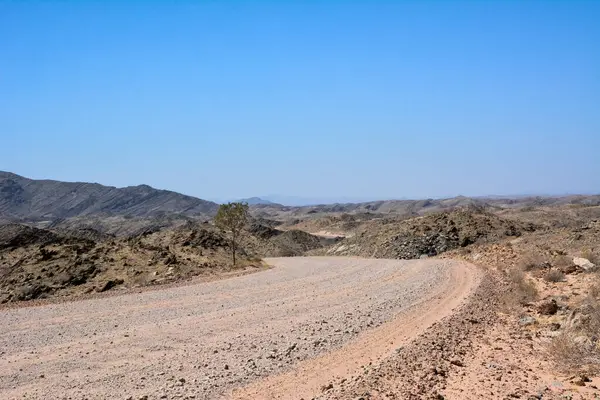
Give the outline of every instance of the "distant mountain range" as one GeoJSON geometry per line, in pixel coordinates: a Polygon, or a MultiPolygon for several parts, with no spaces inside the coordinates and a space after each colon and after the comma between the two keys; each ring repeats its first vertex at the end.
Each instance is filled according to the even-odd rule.
{"type": "Polygon", "coordinates": [[[237,200],[239,202],[244,202],[248,204],[249,205],[276,205],[276,203],[259,197],[252,197],[248,198],[237,200]]]}
{"type": "Polygon", "coordinates": [[[187,216],[213,216],[219,207],[216,203],[166,190],[160,190],[144,185],[119,188],[101,185],[97,183],[65,182],[50,180],[33,180],[8,172],[0,171],[0,214],[4,219],[51,220],[82,216],[113,215],[140,217],[149,217],[164,214],[181,214],[187,216]]]}
{"type": "MultiPolygon", "coordinates": [[[[217,203],[170,191],[156,189],[146,185],[117,188],[96,183],[66,182],[51,180],[33,180],[8,172],[0,172],[0,221],[13,221],[50,222],[81,217],[90,220],[111,216],[142,219],[160,217],[164,219],[209,218],[215,215],[219,207],[217,203]]],[[[568,204],[579,205],[600,205],[600,195],[583,196],[571,195],[572,196],[503,198],[498,196],[473,198],[461,196],[446,199],[394,200],[325,204],[305,206],[285,206],[263,197],[254,197],[241,199],[251,205],[252,214],[256,217],[281,220],[304,218],[330,214],[349,213],[391,214],[408,216],[451,209],[468,206],[508,208],[529,206],[534,207],[568,204]]]]}

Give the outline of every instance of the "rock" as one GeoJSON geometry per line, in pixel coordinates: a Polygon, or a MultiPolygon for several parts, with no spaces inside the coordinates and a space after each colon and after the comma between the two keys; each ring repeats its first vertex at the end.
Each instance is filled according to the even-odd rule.
{"type": "Polygon", "coordinates": [[[537,308],[539,313],[542,315],[555,315],[558,310],[558,306],[556,300],[552,299],[549,301],[545,301],[539,304],[537,308]]]}
{"type": "Polygon", "coordinates": [[[585,386],[585,381],[580,377],[578,377],[572,381],[573,384],[577,386],[585,386]]]}
{"type": "Polygon", "coordinates": [[[596,265],[591,262],[587,259],[578,257],[574,257],[573,259],[573,263],[577,266],[583,269],[584,271],[589,272],[596,270],[596,265]]]}
{"type": "Polygon", "coordinates": [[[331,383],[327,384],[329,385],[324,385],[321,387],[321,391],[324,392],[328,391],[329,390],[333,389],[333,384],[331,383]]]}
{"type": "Polygon", "coordinates": [[[109,290],[116,286],[124,283],[124,280],[122,279],[117,279],[113,280],[108,280],[99,290],[99,292],[104,292],[109,290]]]}
{"type": "Polygon", "coordinates": [[[285,353],[285,355],[289,357],[290,356],[292,351],[293,351],[297,348],[297,344],[295,343],[292,344],[292,345],[288,347],[285,353]]]}
{"type": "Polygon", "coordinates": [[[519,324],[522,326],[527,326],[532,325],[536,323],[536,319],[534,317],[528,316],[526,316],[519,319],[519,324]]]}
{"type": "Polygon", "coordinates": [[[449,362],[453,365],[460,367],[464,367],[464,365],[462,361],[458,359],[453,359],[449,362]]]}
{"type": "Polygon", "coordinates": [[[549,330],[552,331],[557,331],[559,330],[561,326],[560,323],[550,323],[548,326],[549,330]]]}
{"type": "Polygon", "coordinates": [[[560,270],[563,274],[572,274],[578,271],[579,269],[575,264],[571,264],[571,265],[561,267],[560,270]]]}

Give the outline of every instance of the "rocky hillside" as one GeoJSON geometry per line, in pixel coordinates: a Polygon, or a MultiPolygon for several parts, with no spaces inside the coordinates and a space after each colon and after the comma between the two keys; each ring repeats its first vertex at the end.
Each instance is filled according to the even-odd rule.
{"type": "Polygon", "coordinates": [[[309,219],[345,214],[359,214],[366,215],[371,214],[391,216],[412,217],[467,207],[476,207],[497,210],[505,209],[547,207],[570,205],[587,206],[600,205],[600,195],[574,195],[568,196],[522,197],[515,198],[507,197],[484,197],[476,198],[461,196],[443,199],[399,200],[391,200],[356,203],[343,203],[292,207],[275,204],[263,204],[252,207],[254,216],[287,221],[295,219],[302,221],[309,219]]]}
{"type": "Polygon", "coordinates": [[[311,234],[301,230],[280,230],[255,222],[248,226],[248,232],[242,240],[245,248],[255,254],[259,254],[265,257],[281,257],[300,256],[309,251],[319,249],[337,242],[339,240],[320,237],[311,234]]]}
{"type": "MultiPolygon", "coordinates": [[[[131,238],[117,238],[88,229],[53,231],[15,224],[0,227],[0,302],[26,300],[48,297],[107,291],[115,287],[136,287],[171,282],[199,275],[214,274],[230,269],[227,240],[209,226],[190,226],[141,234],[131,238]]],[[[261,266],[260,260],[241,255],[241,267],[250,265],[261,266]]]]}
{"type": "MultiPolygon", "coordinates": [[[[89,227],[72,227],[61,229],[41,229],[19,224],[0,225],[0,303],[58,296],[67,296],[106,291],[115,288],[130,288],[174,282],[197,276],[217,276],[233,271],[228,239],[210,224],[190,221],[176,227],[161,228],[157,227],[147,229],[131,236],[119,237],[98,231],[89,227]]],[[[238,250],[238,269],[262,266],[261,256],[294,256],[331,243],[302,231],[280,231],[254,222],[244,235],[238,250]]]]}
{"type": "Polygon", "coordinates": [[[54,220],[75,217],[101,215],[115,215],[139,217],[158,216],[165,214],[179,214],[189,216],[213,216],[219,206],[215,203],[165,190],[158,190],[146,185],[121,188],[100,185],[96,183],[64,182],[49,180],[33,180],[12,173],[0,171],[0,216],[4,219],[24,221],[54,220]]]}
{"type": "Polygon", "coordinates": [[[494,214],[475,209],[459,209],[448,212],[444,212],[400,221],[383,219],[370,221],[359,228],[354,236],[345,239],[326,251],[328,255],[349,255],[382,258],[414,259],[424,256],[433,256],[454,249],[486,241],[491,241],[510,236],[519,236],[525,232],[533,231],[535,227],[531,224],[501,218],[494,214]]]}

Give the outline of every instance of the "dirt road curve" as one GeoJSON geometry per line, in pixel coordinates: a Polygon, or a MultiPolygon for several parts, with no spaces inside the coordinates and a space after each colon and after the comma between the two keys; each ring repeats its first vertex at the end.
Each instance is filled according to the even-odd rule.
{"type": "Polygon", "coordinates": [[[376,362],[418,334],[432,323],[448,314],[466,297],[479,281],[478,273],[467,265],[446,260],[407,261],[317,257],[267,260],[277,267],[258,273],[220,281],[114,297],[0,311],[0,398],[57,399],[133,399],[218,398],[222,396],[240,399],[309,397],[319,392],[322,385],[335,377],[342,377],[370,362],[376,362]]]}

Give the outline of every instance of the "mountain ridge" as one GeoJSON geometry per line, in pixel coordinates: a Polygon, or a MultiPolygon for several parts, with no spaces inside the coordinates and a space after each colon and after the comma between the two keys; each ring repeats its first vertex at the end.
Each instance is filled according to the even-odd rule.
{"type": "Polygon", "coordinates": [[[165,213],[182,214],[186,216],[214,216],[219,204],[209,201],[167,190],[157,189],[147,185],[128,186],[121,188],[94,183],[80,182],[66,182],[46,179],[40,180],[30,179],[10,172],[0,171],[0,215],[13,219],[38,220],[67,218],[88,215],[124,215],[140,217],[146,217],[165,213]]]}
{"type": "MultiPolygon", "coordinates": [[[[104,217],[109,216],[151,218],[159,217],[212,218],[216,213],[220,204],[164,189],[157,189],[145,184],[118,188],[97,183],[77,182],[68,182],[46,179],[39,180],[31,179],[10,172],[0,171],[0,221],[32,222],[51,221],[81,217],[104,217]]],[[[472,197],[460,196],[443,199],[425,199],[411,200],[407,199],[385,200],[351,203],[338,203],[303,206],[284,205],[260,198],[248,198],[252,213],[255,217],[279,220],[295,219],[342,213],[413,216],[460,207],[494,207],[498,208],[551,206],[561,204],[584,205],[600,205],[600,195],[571,195],[569,196],[537,196],[515,198],[509,197],[472,197]]]]}

